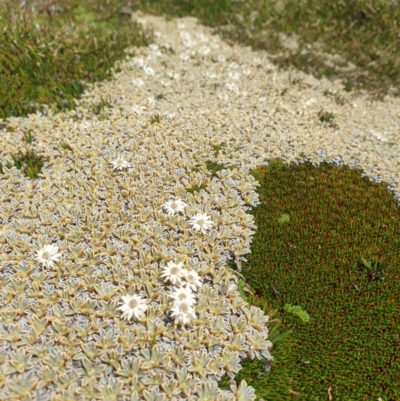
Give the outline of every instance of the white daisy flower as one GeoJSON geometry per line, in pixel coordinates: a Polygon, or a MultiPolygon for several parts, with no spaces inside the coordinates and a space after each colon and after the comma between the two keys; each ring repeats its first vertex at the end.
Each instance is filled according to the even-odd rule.
{"type": "Polygon", "coordinates": [[[211,52],[211,48],[208,46],[202,46],[199,50],[199,54],[206,56],[207,55],[211,52]]]}
{"type": "Polygon", "coordinates": [[[173,72],[169,72],[167,75],[167,76],[170,80],[174,80],[175,78],[175,80],[179,79],[179,74],[173,72]]]}
{"type": "Polygon", "coordinates": [[[113,164],[113,169],[122,170],[123,168],[132,167],[131,163],[130,163],[124,159],[120,156],[110,163],[113,164]]]}
{"type": "Polygon", "coordinates": [[[139,79],[132,80],[131,83],[132,84],[137,86],[140,87],[144,85],[144,81],[143,80],[139,78],[139,79]]]}
{"type": "Polygon", "coordinates": [[[212,220],[211,222],[211,217],[205,214],[199,213],[198,213],[193,217],[191,218],[189,222],[196,231],[202,230],[201,231],[205,234],[206,230],[210,229],[213,224],[212,220]]]}
{"type": "Polygon", "coordinates": [[[174,299],[174,305],[175,305],[182,302],[186,302],[192,306],[195,302],[195,297],[190,288],[186,287],[184,287],[178,288],[174,287],[169,295],[170,297],[174,299]]]}
{"type": "Polygon", "coordinates": [[[145,107],[143,106],[132,106],[130,110],[138,115],[142,114],[142,113],[145,109],[145,107]]]}
{"type": "Polygon", "coordinates": [[[46,245],[41,249],[37,252],[37,256],[35,257],[37,261],[44,265],[48,268],[53,267],[53,263],[54,261],[58,261],[59,259],[58,258],[62,255],[57,251],[59,250],[58,246],[52,245],[46,245]]]}
{"type": "Polygon", "coordinates": [[[143,58],[134,58],[133,60],[137,65],[138,67],[142,68],[145,64],[145,62],[143,58]]]}
{"type": "Polygon", "coordinates": [[[184,53],[183,52],[180,56],[180,60],[184,62],[188,61],[190,58],[188,54],[184,53]]]}
{"type": "Polygon", "coordinates": [[[225,84],[225,85],[229,91],[236,92],[234,93],[239,94],[239,89],[236,84],[229,82],[225,84]]]}
{"type": "Polygon", "coordinates": [[[186,282],[186,283],[183,284],[186,285],[187,288],[192,290],[195,291],[202,286],[202,282],[200,281],[200,277],[196,271],[186,271],[184,278],[186,282]]]}
{"type": "Polygon", "coordinates": [[[116,309],[124,311],[120,318],[125,319],[129,320],[134,316],[137,320],[143,317],[148,306],[145,300],[138,295],[128,295],[123,297],[122,295],[123,305],[116,309]]]}
{"type": "Polygon", "coordinates": [[[146,66],[145,66],[142,68],[144,72],[148,75],[153,76],[155,75],[155,71],[152,67],[146,66]]]}
{"type": "Polygon", "coordinates": [[[228,74],[228,76],[230,79],[237,80],[240,78],[240,73],[236,71],[229,71],[228,74]]]}
{"type": "Polygon", "coordinates": [[[154,43],[153,43],[148,46],[148,47],[150,51],[151,51],[154,56],[158,57],[162,56],[162,54],[159,49],[159,45],[158,45],[154,43]]]}
{"type": "Polygon", "coordinates": [[[171,261],[167,263],[167,267],[164,267],[164,270],[161,276],[170,281],[173,285],[180,284],[181,282],[182,276],[183,278],[185,274],[185,270],[181,267],[183,266],[183,262],[181,262],[177,264],[171,261]]]}
{"type": "Polygon", "coordinates": [[[207,72],[203,75],[207,78],[212,79],[216,79],[219,77],[214,73],[209,73],[207,72]]]}
{"type": "Polygon", "coordinates": [[[164,113],[164,118],[167,120],[171,120],[175,118],[177,116],[173,113],[164,113]]]}
{"type": "Polygon", "coordinates": [[[189,302],[179,302],[179,303],[175,303],[173,307],[171,309],[172,314],[171,315],[175,320],[175,324],[179,324],[184,325],[190,323],[192,318],[196,318],[195,311],[189,302]]]}
{"type": "Polygon", "coordinates": [[[168,201],[163,204],[163,207],[166,211],[168,215],[173,216],[175,213],[184,212],[184,209],[186,205],[187,204],[180,199],[174,201],[172,200],[168,201]]]}
{"type": "Polygon", "coordinates": [[[157,100],[153,97],[151,96],[147,98],[147,104],[151,105],[149,106],[154,106],[157,102],[157,100]]]}

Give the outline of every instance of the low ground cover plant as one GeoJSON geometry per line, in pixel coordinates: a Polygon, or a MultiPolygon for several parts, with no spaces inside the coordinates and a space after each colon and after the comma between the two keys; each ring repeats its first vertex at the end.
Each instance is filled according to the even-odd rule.
{"type": "Polygon", "coordinates": [[[207,0],[188,1],[180,0],[170,0],[150,2],[141,0],[139,7],[147,12],[175,16],[192,15],[198,17],[203,24],[212,27],[228,42],[250,45],[254,49],[268,50],[275,63],[284,68],[292,66],[319,78],[324,76],[330,79],[340,79],[348,91],[367,91],[376,98],[383,98],[387,93],[399,97],[400,71],[400,43],[398,39],[400,30],[400,9],[398,0],[354,0],[348,1],[310,0],[306,1],[288,0],[250,0],[246,1],[223,0],[219,1],[207,0]]]}
{"type": "Polygon", "coordinates": [[[400,350],[398,340],[400,325],[397,316],[400,304],[399,245],[400,215],[397,203],[383,183],[372,183],[357,170],[322,163],[318,169],[307,162],[298,166],[285,166],[278,160],[251,173],[261,184],[259,192],[262,204],[251,211],[258,228],[251,247],[252,253],[246,256],[248,261],[243,264],[242,274],[256,295],[264,300],[272,310],[277,310],[283,326],[293,331],[283,353],[278,351],[270,373],[258,376],[261,364],[252,362],[239,373],[238,380],[245,378],[256,390],[258,396],[266,399],[285,400],[294,394],[301,400],[325,399],[330,396],[338,400],[355,399],[359,400],[376,399],[394,400],[400,396],[400,350]],[[284,214],[291,217],[283,225],[280,218],[284,214]]]}
{"type": "Polygon", "coordinates": [[[143,46],[150,43],[150,35],[128,17],[120,14],[117,2],[108,3],[104,2],[70,0],[65,2],[53,3],[33,3],[34,10],[27,1],[20,7],[14,2],[7,1],[0,4],[0,29],[2,33],[0,43],[0,119],[12,116],[24,116],[30,113],[46,112],[46,106],[51,107],[52,112],[75,108],[74,100],[82,94],[87,83],[100,81],[111,76],[111,70],[116,59],[122,59],[128,46],[143,46]]]}
{"type": "MultiPolygon", "coordinates": [[[[271,371],[265,372],[263,361],[248,362],[235,379],[238,383],[244,378],[256,391],[258,399],[288,400],[294,397],[299,400],[394,400],[400,398],[399,302],[400,298],[399,263],[400,211],[385,183],[375,184],[360,176],[360,171],[324,164],[316,168],[307,163],[297,166],[286,166],[278,161],[251,172],[261,184],[259,197],[267,203],[252,210],[258,228],[247,263],[243,263],[241,293],[249,303],[263,308],[271,318],[270,339],[274,345],[272,353],[275,358],[271,371]]],[[[47,104],[55,112],[74,107],[74,99],[82,93],[86,83],[108,78],[115,60],[123,58],[126,46],[147,45],[152,33],[144,32],[118,12],[122,6],[171,17],[190,15],[198,17],[202,23],[212,26],[227,40],[251,45],[255,49],[267,49],[281,67],[294,66],[318,77],[341,78],[348,90],[363,91],[379,99],[388,94],[397,96],[400,82],[400,11],[396,1],[263,1],[259,0],[241,1],[181,0],[121,2],[67,0],[60,4],[61,8],[44,8],[35,13],[8,3],[2,8],[0,26],[3,34],[0,40],[0,117],[23,116],[33,112],[45,112],[47,104]],[[326,54],[336,54],[336,58],[327,62],[326,54]]],[[[14,165],[24,171],[28,179],[35,179],[45,161],[33,151],[13,156],[14,165]]],[[[334,124],[334,116],[321,110],[319,117],[322,123],[334,124]]],[[[206,165],[213,174],[226,167],[211,161],[206,165]]],[[[27,132],[26,141],[34,148],[34,138],[27,132]]],[[[100,115],[105,102],[93,111],[100,115]]],[[[220,387],[227,386],[227,380],[221,380],[220,387]]],[[[61,148],[68,149],[68,144],[60,143],[61,148]]]]}

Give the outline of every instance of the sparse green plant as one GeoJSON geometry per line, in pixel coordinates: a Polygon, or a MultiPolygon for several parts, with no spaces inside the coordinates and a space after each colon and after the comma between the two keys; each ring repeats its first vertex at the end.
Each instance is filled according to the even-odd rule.
{"type": "Polygon", "coordinates": [[[104,114],[104,109],[111,106],[111,101],[109,100],[102,100],[98,103],[93,105],[92,108],[92,112],[96,115],[100,116],[101,119],[106,119],[107,117],[105,113],[104,114]]]}
{"type": "Polygon", "coordinates": [[[221,171],[226,168],[225,166],[216,162],[208,161],[207,160],[206,165],[207,169],[212,172],[212,177],[216,177],[216,173],[219,171],[221,171]]]}
{"type": "Polygon", "coordinates": [[[282,223],[286,223],[290,221],[290,217],[289,214],[285,213],[286,214],[282,214],[280,218],[278,219],[279,223],[284,224],[282,223]]]}
{"type": "Polygon", "coordinates": [[[319,121],[323,123],[328,123],[326,124],[332,125],[334,118],[334,114],[331,112],[325,111],[321,109],[318,113],[319,121]]]}
{"type": "Polygon", "coordinates": [[[295,306],[290,305],[292,304],[285,304],[284,309],[287,312],[292,313],[300,317],[300,319],[304,322],[309,322],[310,317],[309,316],[307,313],[308,312],[303,311],[301,307],[297,305],[295,306]]]}
{"type": "Polygon", "coordinates": [[[32,136],[32,131],[29,130],[27,134],[25,132],[24,135],[25,142],[31,145],[34,140],[34,138],[32,136]]]}
{"type": "Polygon", "coordinates": [[[334,98],[336,104],[340,105],[344,105],[345,103],[345,101],[342,95],[338,94],[328,90],[326,90],[322,93],[326,96],[334,98]]]}
{"type": "Polygon", "coordinates": [[[292,78],[289,70],[289,84],[292,86],[297,85],[301,85],[304,80],[303,78],[298,77],[292,78]]]}
{"type": "MultiPolygon", "coordinates": [[[[38,175],[43,167],[46,159],[35,154],[35,152],[31,149],[23,153],[19,151],[18,155],[11,155],[14,165],[17,169],[22,170],[24,174],[28,177],[32,179],[38,178],[38,175]]],[[[32,135],[32,131],[30,130],[26,133],[25,131],[23,134],[24,142],[30,145],[36,140],[32,135]]],[[[3,164],[0,161],[0,173],[4,174],[3,164]]],[[[13,168],[13,163],[8,163],[4,166],[8,168],[13,168]]]]}
{"type": "Polygon", "coordinates": [[[205,188],[197,185],[195,185],[191,186],[192,187],[186,189],[187,192],[190,193],[200,192],[201,189],[203,189],[205,188]]]}
{"type": "Polygon", "coordinates": [[[60,145],[62,148],[70,151],[73,151],[70,145],[69,145],[65,142],[61,142],[60,145]]]}
{"type": "MultiPolygon", "coordinates": [[[[226,166],[217,162],[209,160],[208,159],[205,163],[207,170],[209,170],[210,171],[212,175],[210,176],[215,177],[217,176],[217,172],[226,169],[232,169],[235,167],[233,166],[226,166]]],[[[216,145],[212,146],[214,157],[217,157],[219,152],[223,152],[223,150],[226,145],[226,143],[222,142],[221,143],[216,145]]]]}
{"type": "Polygon", "coordinates": [[[157,113],[155,114],[151,116],[150,115],[150,120],[151,124],[158,123],[160,123],[161,119],[160,115],[157,113]]]}
{"type": "Polygon", "coordinates": [[[19,7],[8,1],[0,4],[1,17],[0,28],[2,35],[0,42],[0,73],[2,77],[0,88],[0,118],[18,115],[25,115],[42,110],[42,104],[52,105],[53,112],[75,108],[74,100],[82,94],[88,82],[101,81],[111,76],[111,70],[115,60],[123,57],[125,48],[131,45],[141,46],[147,44],[151,38],[151,31],[146,31],[128,19],[118,18],[118,2],[98,4],[90,0],[81,1],[69,0],[62,4],[63,11],[59,13],[39,13],[28,7],[19,7]]]}
{"type": "Polygon", "coordinates": [[[371,261],[366,260],[365,258],[361,257],[361,262],[357,262],[359,263],[357,265],[360,272],[366,272],[368,277],[368,280],[371,281],[384,280],[384,270],[382,265],[380,261],[375,258],[371,261]]]}
{"type": "MultiPolygon", "coordinates": [[[[24,153],[20,151],[17,156],[11,155],[14,162],[14,166],[18,169],[22,171],[26,176],[32,179],[37,179],[39,174],[44,165],[45,158],[36,155],[33,150],[29,150],[24,153]]],[[[2,163],[0,163],[0,173],[4,174],[2,163]]],[[[9,168],[13,167],[12,163],[7,163],[5,167],[9,168]]]]}

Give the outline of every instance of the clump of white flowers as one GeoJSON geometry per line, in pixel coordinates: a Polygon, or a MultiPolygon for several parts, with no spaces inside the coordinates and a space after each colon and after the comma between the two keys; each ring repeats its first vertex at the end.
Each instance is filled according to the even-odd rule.
{"type": "MultiPolygon", "coordinates": [[[[200,277],[196,271],[189,271],[183,268],[183,262],[177,262],[169,261],[160,276],[167,282],[173,285],[172,291],[169,295],[172,299],[171,315],[175,320],[175,324],[185,325],[190,323],[192,319],[196,317],[194,306],[195,304],[195,296],[193,292],[198,290],[202,285],[200,277]]],[[[122,311],[121,318],[129,320],[133,318],[137,320],[143,318],[148,307],[145,299],[138,295],[127,295],[122,297],[122,303],[118,309],[122,311]]],[[[56,245],[47,245],[39,250],[36,258],[39,262],[48,267],[53,267],[54,261],[58,261],[60,254],[56,245]]],[[[198,213],[189,220],[193,228],[204,233],[213,225],[209,215],[198,213]]],[[[184,212],[186,204],[181,199],[176,200],[171,200],[163,204],[164,209],[171,217],[176,213],[184,212]]],[[[119,158],[113,161],[114,169],[120,169],[132,166],[120,156],[119,158]]]]}
{"type": "MultiPolygon", "coordinates": [[[[169,295],[172,300],[171,312],[176,324],[186,325],[190,323],[196,316],[194,307],[195,303],[195,294],[192,292],[203,286],[198,273],[194,271],[188,271],[183,268],[183,262],[176,263],[169,260],[161,275],[165,281],[170,282],[173,286],[169,295]]],[[[148,307],[145,300],[138,295],[122,296],[123,303],[118,309],[123,311],[121,318],[129,320],[133,317],[137,320],[143,317],[148,307]]]]}
{"type": "MultiPolygon", "coordinates": [[[[198,212],[196,215],[189,219],[189,223],[195,231],[200,231],[205,234],[214,224],[210,216],[206,215],[208,214],[198,212]]],[[[184,213],[187,204],[180,199],[175,200],[170,200],[164,203],[162,206],[164,210],[169,216],[173,216],[177,213],[184,213]]]]}
{"type": "MultiPolygon", "coordinates": [[[[185,325],[190,323],[192,319],[196,317],[194,306],[195,304],[195,296],[193,292],[198,290],[202,285],[200,277],[196,271],[188,271],[183,268],[183,262],[177,262],[169,261],[163,269],[160,277],[174,286],[169,295],[172,299],[171,315],[175,320],[175,324],[185,325]]],[[[122,317],[130,320],[133,316],[137,319],[143,316],[147,308],[144,300],[138,296],[122,296],[123,304],[118,309],[123,311],[122,317]]],[[[212,227],[213,223],[210,216],[202,213],[198,213],[190,219],[190,223],[195,230],[205,232],[212,227]]],[[[177,213],[183,213],[187,204],[180,199],[167,201],[163,205],[163,209],[169,216],[173,216],[177,213]]],[[[120,161],[120,167],[124,164],[120,161]]]]}
{"type": "Polygon", "coordinates": [[[173,305],[171,309],[172,314],[171,315],[175,320],[175,324],[185,325],[190,323],[192,319],[196,317],[194,306],[195,302],[195,296],[193,292],[202,286],[198,273],[194,271],[188,271],[182,268],[183,264],[182,262],[177,264],[171,261],[169,261],[161,276],[164,277],[165,281],[169,281],[175,286],[169,295],[173,300],[173,305]]]}

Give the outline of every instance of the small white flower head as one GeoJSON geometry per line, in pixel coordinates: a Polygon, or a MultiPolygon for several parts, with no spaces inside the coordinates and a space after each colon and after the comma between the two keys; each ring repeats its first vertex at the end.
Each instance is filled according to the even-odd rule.
{"type": "Polygon", "coordinates": [[[228,90],[237,93],[235,94],[239,94],[239,89],[236,84],[229,82],[225,84],[228,90]]]}
{"type": "Polygon", "coordinates": [[[119,157],[111,162],[109,163],[113,164],[113,169],[122,170],[123,168],[132,167],[131,163],[130,163],[121,157],[123,156],[119,156],[119,157]]]}
{"type": "Polygon", "coordinates": [[[132,84],[137,86],[140,87],[144,85],[144,81],[143,80],[139,78],[139,79],[132,80],[131,83],[132,84]]]}
{"type": "Polygon", "coordinates": [[[53,263],[54,261],[58,261],[59,259],[58,258],[62,255],[57,251],[59,250],[58,246],[52,245],[47,245],[38,251],[36,257],[37,261],[44,265],[48,268],[53,267],[53,263]]]}
{"type": "Polygon", "coordinates": [[[200,277],[196,271],[186,271],[184,278],[185,279],[185,283],[182,283],[188,288],[194,291],[195,291],[202,286],[202,282],[200,281],[200,277]]]}
{"type": "Polygon", "coordinates": [[[164,117],[166,120],[170,120],[175,119],[176,115],[173,113],[164,113],[164,117]]]}
{"type": "Polygon", "coordinates": [[[152,106],[156,104],[157,102],[157,100],[153,97],[151,96],[147,98],[147,104],[151,105],[152,106]]]}
{"type": "Polygon", "coordinates": [[[164,203],[163,206],[164,210],[166,211],[169,216],[173,216],[175,213],[184,212],[184,209],[186,205],[187,204],[180,199],[177,200],[171,200],[164,203]]]}
{"type": "Polygon", "coordinates": [[[185,302],[191,305],[192,306],[195,302],[195,297],[193,293],[190,288],[186,287],[182,287],[178,288],[174,287],[169,295],[174,301],[174,305],[176,305],[179,303],[185,302]]]}
{"type": "Polygon", "coordinates": [[[180,56],[180,60],[184,62],[188,61],[190,58],[190,56],[186,53],[182,53],[180,56]]]}
{"type": "Polygon", "coordinates": [[[196,318],[195,311],[191,304],[187,302],[178,302],[180,303],[175,303],[173,307],[171,309],[171,313],[172,311],[171,317],[175,319],[175,324],[180,324],[184,326],[185,325],[190,323],[192,319],[192,318],[196,318]]]}
{"type": "Polygon", "coordinates": [[[155,70],[151,67],[147,66],[143,66],[142,68],[144,72],[148,75],[153,76],[155,75],[155,70]]]}
{"type": "Polygon", "coordinates": [[[213,224],[212,220],[211,222],[211,217],[205,214],[199,213],[196,214],[196,215],[191,218],[189,222],[196,231],[197,231],[201,230],[204,234],[208,229],[210,229],[213,224]]]}
{"type": "Polygon", "coordinates": [[[185,274],[185,270],[181,267],[183,266],[183,262],[181,262],[177,264],[171,261],[167,263],[167,267],[164,267],[164,272],[160,275],[166,279],[164,280],[169,280],[173,285],[180,284],[181,280],[184,276],[185,274]]]}
{"type": "Polygon", "coordinates": [[[123,314],[121,316],[122,319],[127,318],[125,319],[129,320],[134,316],[137,320],[143,317],[148,306],[145,300],[138,295],[128,295],[126,296],[122,296],[123,304],[117,309],[123,311],[123,314]]]}

